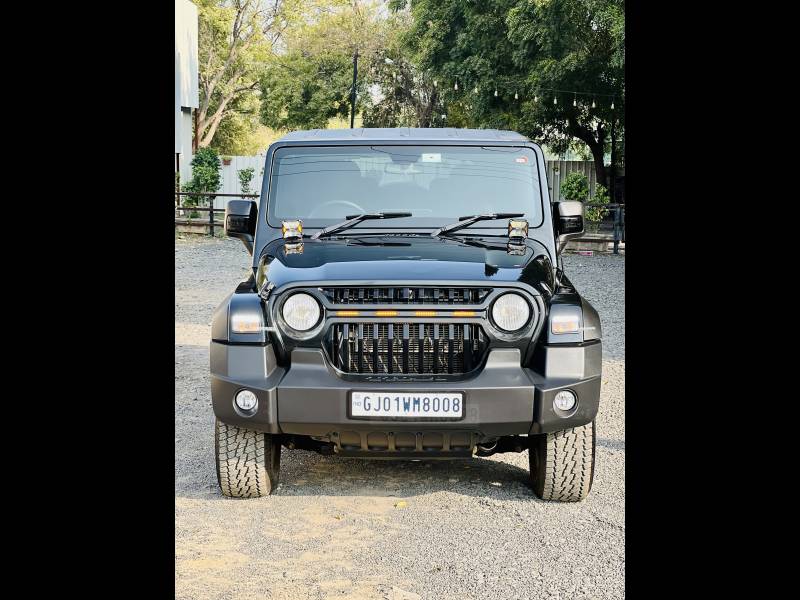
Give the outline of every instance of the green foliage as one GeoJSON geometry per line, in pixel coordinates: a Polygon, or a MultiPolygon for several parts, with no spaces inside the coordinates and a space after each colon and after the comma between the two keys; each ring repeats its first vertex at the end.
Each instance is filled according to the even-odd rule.
{"type": "Polygon", "coordinates": [[[588,179],[583,173],[577,172],[572,172],[567,175],[561,183],[560,188],[560,192],[563,199],[568,200],[576,200],[585,202],[589,195],[589,190],[588,179]]]}
{"type": "Polygon", "coordinates": [[[382,16],[380,4],[377,0],[369,0],[356,2],[340,0],[318,0],[305,7],[308,14],[304,22],[287,32],[284,40],[286,51],[274,60],[261,80],[261,122],[271,128],[281,130],[294,129],[325,128],[331,118],[349,119],[353,69],[353,55],[359,52],[356,111],[362,110],[369,104],[369,67],[377,54],[385,49],[387,32],[387,20],[382,16]]]}
{"type": "Polygon", "coordinates": [[[446,84],[442,90],[449,114],[455,104],[461,108],[470,126],[514,129],[546,144],[556,152],[563,152],[577,138],[589,146],[600,176],[603,171],[602,155],[608,143],[611,122],[615,124],[617,136],[621,137],[624,119],[624,0],[485,0],[474,2],[456,0],[393,0],[393,7],[401,9],[408,4],[413,18],[404,40],[416,65],[425,72],[435,74],[446,84]],[[593,92],[596,98],[559,94],[555,105],[553,89],[593,92]],[[460,89],[456,92],[452,86],[457,79],[460,89]],[[612,94],[616,108],[610,108],[612,94]]]}
{"type": "Polygon", "coordinates": [[[437,79],[435,75],[426,73],[417,67],[409,58],[404,38],[412,24],[411,15],[405,11],[388,16],[385,49],[374,54],[365,75],[371,88],[380,91],[375,98],[371,93],[364,99],[363,122],[366,127],[434,127],[447,125],[455,127],[459,126],[457,117],[449,112],[442,103],[441,89],[433,84],[437,79]],[[442,114],[447,115],[448,122],[441,119],[442,114]]]}
{"type": "MultiPolygon", "coordinates": [[[[280,130],[325,128],[329,119],[337,116],[348,117],[350,108],[350,91],[352,83],[352,56],[328,53],[315,56],[306,56],[302,51],[294,51],[281,58],[280,62],[263,77],[261,82],[262,100],[260,112],[261,122],[271,128],[280,130]]],[[[359,87],[364,92],[363,78],[359,87]]]]}
{"type": "Polygon", "coordinates": [[[242,96],[231,102],[222,119],[212,141],[209,145],[214,148],[222,155],[235,155],[239,156],[256,154],[261,148],[259,144],[258,133],[260,127],[259,112],[261,101],[256,93],[242,96]]]}
{"type": "Polygon", "coordinates": [[[249,167],[247,168],[238,170],[237,172],[240,183],[241,191],[244,194],[251,194],[250,184],[253,178],[254,172],[254,167],[249,167]]]}
{"type": "MultiPolygon", "coordinates": [[[[601,207],[587,207],[585,213],[586,220],[592,223],[599,223],[608,214],[609,210],[601,207]]],[[[607,190],[604,185],[598,184],[596,187],[595,195],[592,199],[592,204],[598,204],[605,205],[609,204],[610,200],[607,190]]]]}
{"type": "MultiPolygon", "coordinates": [[[[191,162],[192,170],[192,179],[182,187],[184,192],[215,192],[219,190],[221,182],[220,170],[222,165],[215,149],[208,148],[199,148],[191,162]]],[[[214,196],[197,196],[189,195],[184,197],[184,205],[191,206],[197,206],[201,203],[213,201],[214,196]]]]}

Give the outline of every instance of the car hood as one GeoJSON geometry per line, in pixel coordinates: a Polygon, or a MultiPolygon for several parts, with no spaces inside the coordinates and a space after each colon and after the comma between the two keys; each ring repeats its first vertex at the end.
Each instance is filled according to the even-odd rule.
{"type": "Polygon", "coordinates": [[[553,266],[545,246],[533,239],[526,239],[523,254],[513,254],[508,251],[507,238],[439,237],[394,234],[377,236],[351,236],[318,240],[305,239],[300,250],[287,249],[284,239],[276,240],[265,248],[264,253],[271,257],[268,278],[278,288],[286,284],[301,282],[360,282],[364,284],[412,281],[422,284],[446,281],[461,282],[521,282],[549,295],[553,288],[553,266]]]}

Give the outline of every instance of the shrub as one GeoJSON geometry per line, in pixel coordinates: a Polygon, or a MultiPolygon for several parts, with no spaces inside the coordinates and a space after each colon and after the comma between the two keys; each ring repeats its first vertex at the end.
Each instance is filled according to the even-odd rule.
{"type": "Polygon", "coordinates": [[[251,167],[243,169],[237,171],[240,183],[241,189],[242,194],[251,194],[250,184],[253,178],[254,172],[254,168],[251,167]]]}
{"type": "MultiPolygon", "coordinates": [[[[215,149],[206,147],[198,150],[191,162],[192,170],[192,179],[183,186],[183,191],[190,192],[215,192],[219,190],[221,182],[221,178],[220,174],[221,164],[215,149]]],[[[201,201],[206,200],[210,203],[214,201],[214,196],[192,196],[190,195],[185,197],[184,204],[188,206],[195,206],[199,205],[201,201]]]]}
{"type": "MultiPolygon", "coordinates": [[[[605,208],[597,207],[587,207],[585,214],[586,220],[592,223],[599,223],[608,214],[609,210],[605,208]]],[[[610,200],[607,190],[604,185],[598,184],[596,187],[595,195],[592,199],[592,203],[604,205],[608,204],[610,200]]]]}
{"type": "Polygon", "coordinates": [[[572,172],[567,175],[562,182],[560,187],[561,195],[565,200],[576,200],[585,202],[589,195],[589,190],[588,179],[584,174],[577,172],[572,172]]]}

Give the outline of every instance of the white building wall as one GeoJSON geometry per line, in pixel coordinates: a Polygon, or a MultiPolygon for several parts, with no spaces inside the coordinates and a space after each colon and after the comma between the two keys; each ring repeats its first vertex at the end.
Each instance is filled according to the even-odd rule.
{"type": "Polygon", "coordinates": [[[193,117],[192,110],[199,107],[198,17],[197,7],[189,0],[175,0],[175,153],[179,155],[181,182],[187,181],[191,175],[190,163],[192,158],[192,127],[193,117]]]}

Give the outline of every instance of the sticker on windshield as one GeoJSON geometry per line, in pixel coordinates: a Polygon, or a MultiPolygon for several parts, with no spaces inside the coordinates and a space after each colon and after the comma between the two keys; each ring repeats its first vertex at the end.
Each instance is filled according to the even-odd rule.
{"type": "Polygon", "coordinates": [[[528,162],[528,158],[525,156],[520,156],[515,158],[515,162],[518,163],[523,164],[527,164],[528,162]]]}
{"type": "Polygon", "coordinates": [[[422,162],[426,162],[439,163],[441,162],[441,153],[422,153],[421,158],[422,162]]]}

